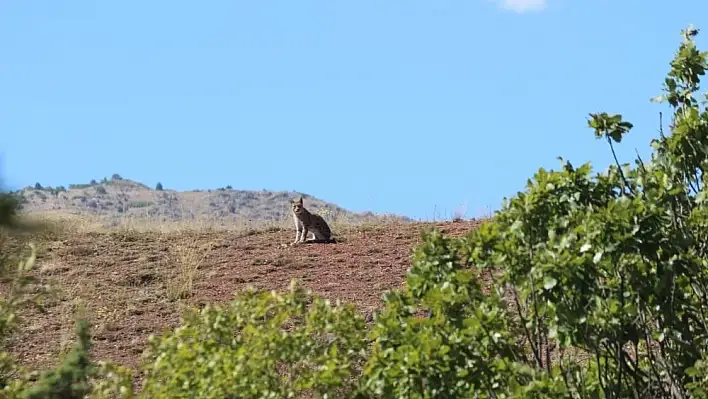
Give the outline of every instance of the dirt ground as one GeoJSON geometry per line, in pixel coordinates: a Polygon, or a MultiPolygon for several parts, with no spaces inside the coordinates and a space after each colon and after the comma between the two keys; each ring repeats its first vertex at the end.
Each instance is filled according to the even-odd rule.
{"type": "Polygon", "coordinates": [[[31,369],[42,368],[54,365],[58,355],[70,348],[74,341],[76,316],[83,315],[91,323],[94,346],[91,352],[93,358],[111,360],[132,368],[138,366],[149,335],[158,335],[177,326],[181,309],[187,306],[229,302],[236,293],[250,285],[260,289],[285,290],[292,279],[298,279],[316,294],[353,303],[363,312],[368,313],[381,305],[381,296],[386,290],[401,287],[410,264],[412,250],[420,241],[420,228],[438,227],[451,236],[463,235],[479,224],[475,221],[441,223],[388,224],[355,228],[337,235],[337,244],[312,244],[289,247],[282,246],[294,240],[294,232],[288,230],[244,233],[210,232],[149,233],[117,232],[71,234],[39,244],[39,257],[34,273],[44,281],[51,282],[60,290],[55,298],[47,302],[45,314],[30,310],[21,313],[23,327],[11,347],[21,364],[31,369]]]}

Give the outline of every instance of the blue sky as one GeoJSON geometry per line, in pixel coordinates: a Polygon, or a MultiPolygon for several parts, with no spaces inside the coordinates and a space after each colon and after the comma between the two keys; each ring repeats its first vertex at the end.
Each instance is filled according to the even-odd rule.
{"type": "Polygon", "coordinates": [[[636,147],[645,155],[658,127],[658,112],[668,108],[648,101],[658,94],[670,60],[680,41],[680,30],[690,23],[706,30],[697,41],[708,50],[708,1],[675,0],[672,7],[660,0],[513,0],[205,1],[6,1],[0,2],[0,154],[4,179],[12,188],[30,184],[69,185],[120,173],[123,177],[176,189],[214,188],[229,185],[241,189],[297,190],[357,211],[391,212],[424,219],[451,215],[458,207],[472,217],[499,207],[503,198],[518,192],[538,167],[558,168],[557,155],[579,164],[588,160],[602,170],[612,159],[605,142],[595,141],[585,119],[590,111],[620,112],[636,126],[617,151],[624,161],[631,161],[636,147]]]}

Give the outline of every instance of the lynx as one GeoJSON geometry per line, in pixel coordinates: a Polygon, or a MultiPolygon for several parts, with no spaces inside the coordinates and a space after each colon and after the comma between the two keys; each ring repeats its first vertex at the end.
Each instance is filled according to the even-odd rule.
{"type": "Polygon", "coordinates": [[[314,214],[305,209],[303,203],[303,198],[301,197],[295,201],[291,201],[291,208],[296,229],[296,236],[295,241],[290,245],[294,245],[300,243],[304,243],[309,232],[313,233],[314,239],[312,242],[329,242],[334,243],[336,242],[332,236],[332,232],[324,219],[320,215],[314,214]]]}

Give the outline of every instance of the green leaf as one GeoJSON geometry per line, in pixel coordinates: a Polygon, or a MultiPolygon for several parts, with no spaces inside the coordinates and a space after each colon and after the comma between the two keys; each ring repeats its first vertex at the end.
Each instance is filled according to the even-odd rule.
{"type": "Polygon", "coordinates": [[[546,276],[544,279],[543,285],[546,290],[549,290],[556,286],[557,282],[558,281],[554,278],[549,276],[546,276]]]}
{"type": "Polygon", "coordinates": [[[597,264],[598,263],[599,263],[603,256],[604,252],[605,251],[599,251],[595,253],[593,257],[593,263],[597,264]]]}

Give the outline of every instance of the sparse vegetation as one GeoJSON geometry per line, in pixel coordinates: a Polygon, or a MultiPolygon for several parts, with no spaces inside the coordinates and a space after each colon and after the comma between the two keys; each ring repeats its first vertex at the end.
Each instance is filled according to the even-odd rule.
{"type": "Polygon", "coordinates": [[[163,191],[163,186],[159,181],[156,185],[155,190],[159,191],[163,191]]]}
{"type": "Polygon", "coordinates": [[[80,190],[84,189],[92,187],[91,186],[91,184],[69,184],[69,189],[72,190],[80,190]]]}
{"type": "MultiPolygon", "coordinates": [[[[708,53],[696,50],[694,39],[698,31],[689,27],[674,58],[659,101],[667,101],[674,110],[671,133],[654,140],[651,160],[636,159],[634,168],[619,161],[594,176],[588,163],[577,167],[561,159],[561,171],[539,169],[523,191],[507,201],[495,217],[460,238],[434,230],[423,232],[403,288],[388,291],[369,323],[354,307],[324,300],[292,284],[288,293],[244,291],[227,306],[207,306],[187,310],[178,329],[152,338],[143,365],[144,385],[139,397],[270,398],[303,395],[350,398],[435,397],[492,398],[708,398],[708,322],[704,313],[708,305],[708,206],[704,189],[708,181],[708,110],[695,96],[708,64],[708,53]]],[[[89,363],[87,324],[80,321],[75,349],[54,372],[45,373],[37,382],[25,377],[10,381],[5,390],[13,397],[83,397],[134,397],[130,370],[105,363],[89,363]]],[[[116,242],[155,242],[175,254],[177,267],[171,298],[186,298],[195,288],[194,279],[206,256],[199,246],[168,247],[157,237],[114,232],[116,242]]],[[[610,152],[634,126],[619,115],[592,113],[587,123],[597,138],[608,141],[610,152]]],[[[271,264],[287,265],[283,258],[256,257],[251,264],[273,274],[279,270],[271,264]]],[[[0,305],[0,327],[14,322],[13,303],[0,305]]],[[[315,249],[299,248],[300,258],[317,253],[315,249]]],[[[256,250],[242,239],[243,255],[256,250]]],[[[205,250],[228,244],[212,243],[205,250]]]]}
{"type": "Polygon", "coordinates": [[[194,283],[199,268],[203,263],[209,252],[212,248],[208,246],[205,248],[201,248],[182,246],[173,247],[173,256],[172,261],[176,266],[175,273],[167,283],[167,297],[172,301],[187,298],[192,295],[194,283]]]}
{"type": "Polygon", "coordinates": [[[129,203],[129,207],[134,208],[144,208],[150,206],[152,203],[148,201],[135,201],[129,203]]]}

